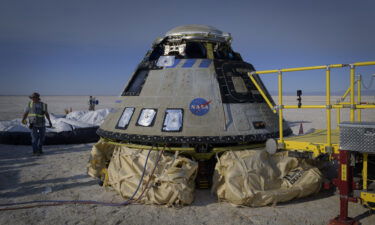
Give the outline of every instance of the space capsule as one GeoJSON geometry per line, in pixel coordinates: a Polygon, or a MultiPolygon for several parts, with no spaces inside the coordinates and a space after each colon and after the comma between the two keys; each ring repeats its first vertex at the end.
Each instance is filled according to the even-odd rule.
{"type": "MultiPolygon", "coordinates": [[[[250,79],[247,73],[255,70],[253,66],[243,60],[240,54],[232,50],[231,45],[232,38],[230,34],[210,26],[200,25],[187,25],[177,27],[169,31],[162,37],[156,39],[151,48],[137,67],[125,87],[115,106],[116,110],[108,116],[97,132],[100,137],[117,142],[147,145],[165,145],[179,147],[193,147],[198,152],[206,152],[215,147],[226,146],[235,146],[263,142],[270,138],[278,137],[278,116],[268,106],[250,79]]],[[[271,99],[267,90],[259,77],[255,74],[255,78],[265,93],[271,99]]],[[[284,135],[290,134],[291,130],[285,122],[284,127],[284,135]]]]}

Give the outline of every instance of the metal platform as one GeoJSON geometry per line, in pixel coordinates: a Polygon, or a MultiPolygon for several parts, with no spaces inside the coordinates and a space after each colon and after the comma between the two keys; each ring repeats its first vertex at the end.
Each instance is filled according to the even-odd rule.
{"type": "Polygon", "coordinates": [[[344,150],[348,150],[352,151],[375,154],[375,122],[344,122],[339,125],[340,127],[340,148],[344,150]]]}
{"type": "Polygon", "coordinates": [[[278,113],[279,117],[279,139],[269,139],[266,144],[266,149],[270,154],[274,153],[278,149],[289,150],[288,155],[305,158],[314,158],[324,155],[328,155],[329,160],[336,159],[339,163],[338,173],[339,177],[335,181],[335,185],[338,187],[340,195],[340,215],[331,221],[330,224],[357,224],[358,221],[348,217],[348,201],[356,201],[359,199],[363,205],[375,211],[375,189],[367,187],[374,184],[374,180],[368,179],[368,154],[375,154],[375,123],[362,123],[361,109],[375,109],[375,103],[361,102],[361,89],[362,81],[361,75],[356,75],[356,68],[364,66],[375,66],[375,61],[346,64],[340,64],[272,70],[256,71],[248,74],[259,92],[265,100],[267,104],[274,113],[278,113]],[[319,105],[301,105],[300,96],[297,92],[299,102],[295,105],[283,105],[283,75],[285,72],[306,71],[309,70],[325,70],[326,84],[326,100],[325,104],[319,105]],[[283,130],[283,111],[286,109],[325,109],[326,113],[326,130],[316,130],[315,132],[304,135],[288,137],[284,137],[283,130]],[[331,69],[350,67],[350,83],[349,87],[341,98],[335,104],[331,100],[331,69]],[[256,74],[277,74],[278,80],[278,104],[276,105],[266,94],[253,76],[256,74]],[[353,197],[354,181],[354,176],[353,171],[355,166],[362,171],[362,188],[357,181],[357,186],[363,190],[357,191],[357,195],[353,197]],[[341,123],[341,109],[346,109],[350,110],[350,122],[341,123]],[[336,111],[336,118],[340,128],[332,130],[332,110],[336,111]],[[345,100],[347,96],[350,96],[349,103],[345,100]]]}
{"type": "Polygon", "coordinates": [[[331,130],[331,146],[327,145],[327,130],[321,129],[316,130],[312,133],[297,136],[285,137],[282,142],[278,140],[279,147],[285,150],[294,151],[313,152],[313,157],[317,157],[321,154],[330,153],[338,153],[339,145],[339,130],[335,129],[336,130],[331,130]]]}

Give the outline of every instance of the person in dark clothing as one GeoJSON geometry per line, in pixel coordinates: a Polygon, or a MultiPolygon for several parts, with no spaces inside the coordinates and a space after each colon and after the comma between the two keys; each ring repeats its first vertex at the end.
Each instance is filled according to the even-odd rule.
{"type": "Polygon", "coordinates": [[[90,96],[89,100],[88,104],[89,102],[89,111],[95,111],[95,105],[99,103],[98,102],[95,97],[91,96],[90,96]]]}

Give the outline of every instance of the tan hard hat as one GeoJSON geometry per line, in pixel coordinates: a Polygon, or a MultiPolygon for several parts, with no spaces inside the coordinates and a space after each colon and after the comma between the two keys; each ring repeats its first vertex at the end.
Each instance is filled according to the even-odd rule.
{"type": "Polygon", "coordinates": [[[32,93],[29,97],[30,99],[35,98],[41,99],[40,98],[40,94],[36,92],[32,93]]]}

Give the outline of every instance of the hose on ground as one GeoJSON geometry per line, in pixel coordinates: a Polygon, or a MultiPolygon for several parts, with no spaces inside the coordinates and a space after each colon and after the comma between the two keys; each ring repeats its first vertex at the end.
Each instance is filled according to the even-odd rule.
{"type": "Polygon", "coordinates": [[[141,194],[140,195],[135,201],[136,202],[140,201],[142,198],[144,193],[146,196],[149,189],[150,188],[149,183],[151,180],[159,162],[162,155],[163,155],[165,148],[166,147],[164,147],[158,156],[157,161],[156,159],[155,165],[150,175],[150,177],[145,185],[145,187],[141,194]]]}

